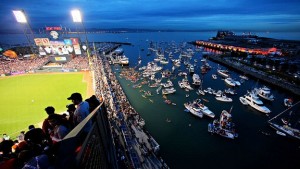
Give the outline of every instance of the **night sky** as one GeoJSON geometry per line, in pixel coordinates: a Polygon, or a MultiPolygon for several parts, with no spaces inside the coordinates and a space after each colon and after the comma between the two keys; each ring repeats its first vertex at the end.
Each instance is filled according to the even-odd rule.
{"type": "Polygon", "coordinates": [[[165,29],[192,30],[210,30],[225,29],[247,31],[300,31],[300,0],[213,0],[209,1],[199,0],[57,0],[1,0],[0,10],[2,23],[0,30],[16,30],[20,29],[20,24],[15,21],[12,10],[19,9],[23,9],[28,17],[29,22],[32,28],[41,28],[47,26],[53,26],[74,27],[70,11],[73,9],[78,9],[82,12],[84,24],[86,28],[98,28],[102,29],[117,28],[148,29],[156,29],[161,30],[165,29]]]}

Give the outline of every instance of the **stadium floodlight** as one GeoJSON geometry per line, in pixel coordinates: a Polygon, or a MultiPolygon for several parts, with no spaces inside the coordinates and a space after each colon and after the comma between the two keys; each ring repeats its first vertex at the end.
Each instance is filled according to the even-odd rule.
{"type": "Polygon", "coordinates": [[[13,13],[15,17],[17,22],[22,23],[27,23],[27,20],[25,14],[23,10],[13,10],[13,13]]]}
{"type": "Polygon", "coordinates": [[[83,46],[83,49],[86,50],[89,62],[90,66],[91,65],[90,56],[89,45],[87,35],[84,24],[82,18],[81,12],[77,9],[75,9],[71,11],[72,19],[73,17],[73,22],[77,23],[81,23],[84,31],[85,39],[86,46],[83,46]]]}
{"type": "Polygon", "coordinates": [[[79,10],[75,9],[76,10],[72,10],[71,13],[73,20],[73,22],[78,22],[82,23],[82,19],[81,12],[79,10]]]}
{"type": "Polygon", "coordinates": [[[20,9],[22,10],[14,10],[12,11],[16,19],[16,21],[24,26],[23,31],[24,31],[24,35],[25,35],[28,42],[28,44],[33,55],[34,54],[35,56],[34,46],[32,41],[34,40],[34,34],[29,23],[24,10],[20,9]]]}

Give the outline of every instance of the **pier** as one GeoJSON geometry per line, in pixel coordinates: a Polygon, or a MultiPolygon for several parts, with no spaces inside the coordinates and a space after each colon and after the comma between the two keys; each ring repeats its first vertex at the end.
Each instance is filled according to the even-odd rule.
{"type": "Polygon", "coordinates": [[[100,95],[103,99],[107,108],[108,116],[110,123],[117,152],[117,156],[122,164],[130,168],[141,168],[152,169],[169,168],[163,160],[158,156],[156,152],[157,146],[153,144],[152,137],[143,127],[145,124],[144,120],[140,116],[131,105],[127,99],[126,95],[123,90],[109,64],[107,58],[104,54],[99,57],[93,57],[93,63],[95,70],[95,74],[94,74],[96,86],[99,86],[99,90],[94,90],[96,91],[96,95],[100,95]]]}
{"type": "Polygon", "coordinates": [[[275,75],[270,75],[265,72],[257,70],[256,69],[245,65],[238,62],[234,62],[228,59],[224,58],[222,58],[218,55],[208,55],[207,58],[214,61],[224,65],[233,69],[239,72],[241,72],[248,75],[268,83],[272,85],[277,86],[281,88],[297,95],[298,96],[300,96],[300,87],[285,80],[274,76],[275,75]]]}

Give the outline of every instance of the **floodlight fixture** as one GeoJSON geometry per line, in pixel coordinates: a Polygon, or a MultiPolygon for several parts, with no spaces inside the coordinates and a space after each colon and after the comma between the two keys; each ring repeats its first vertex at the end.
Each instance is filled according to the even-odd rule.
{"type": "Polygon", "coordinates": [[[22,23],[27,23],[27,20],[25,14],[23,10],[13,10],[13,13],[15,17],[17,22],[22,23]]]}
{"type": "Polygon", "coordinates": [[[82,23],[82,19],[81,12],[79,10],[75,9],[76,10],[72,10],[71,13],[73,20],[73,22],[78,22],[82,23]]]}

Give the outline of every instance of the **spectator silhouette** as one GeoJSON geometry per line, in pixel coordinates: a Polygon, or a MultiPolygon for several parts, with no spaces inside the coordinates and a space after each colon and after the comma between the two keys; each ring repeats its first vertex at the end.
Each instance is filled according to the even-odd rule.
{"type": "MultiPolygon", "coordinates": [[[[74,111],[73,122],[75,126],[79,124],[81,122],[88,116],[90,111],[89,110],[89,103],[87,101],[83,101],[82,97],[80,93],[74,93],[68,98],[66,99],[71,100],[72,100],[73,104],[76,105],[76,110],[74,111]]],[[[86,132],[86,133],[91,129],[92,123],[90,120],[84,127],[84,132],[86,132]]]]}
{"type": "Polygon", "coordinates": [[[63,119],[62,119],[60,115],[56,114],[51,114],[50,116],[49,114],[48,120],[50,124],[53,128],[53,134],[51,136],[52,141],[54,142],[58,142],[62,140],[69,132],[69,130],[65,122],[67,122],[63,119]]]}

